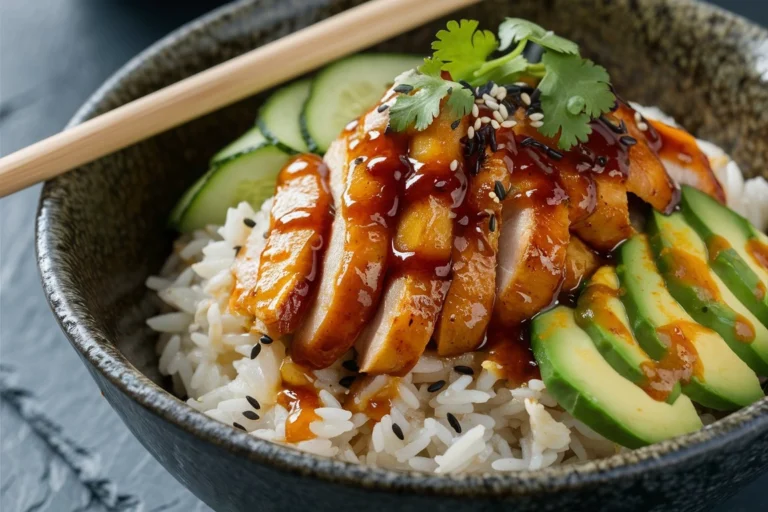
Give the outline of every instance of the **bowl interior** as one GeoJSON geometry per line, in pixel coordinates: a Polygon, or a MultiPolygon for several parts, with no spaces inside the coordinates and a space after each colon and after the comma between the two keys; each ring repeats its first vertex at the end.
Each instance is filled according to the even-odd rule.
{"type": "MultiPolygon", "coordinates": [[[[143,287],[147,276],[157,273],[170,251],[175,234],[165,226],[168,215],[180,195],[205,169],[209,157],[251,125],[264,93],[108,156],[45,184],[38,221],[38,248],[45,286],[55,312],[78,348],[103,370],[108,363],[123,373],[135,368],[161,386],[168,386],[157,371],[156,338],[144,321],[159,310],[159,301],[143,287]],[[91,351],[95,343],[102,351],[91,351]]],[[[733,154],[746,173],[768,175],[768,88],[765,84],[768,65],[768,38],[766,32],[721,11],[686,1],[521,0],[513,3],[502,0],[489,0],[453,16],[479,19],[484,27],[494,30],[506,15],[529,18],[580,43],[583,52],[607,68],[623,98],[660,106],[698,135],[718,143],[733,154]]],[[[310,1],[300,6],[278,0],[253,0],[228,6],[172,35],[129,63],[86,104],[73,121],[80,122],[361,2],[357,0],[310,1]]],[[[427,53],[434,34],[446,21],[442,19],[377,46],[375,50],[427,53]]]]}

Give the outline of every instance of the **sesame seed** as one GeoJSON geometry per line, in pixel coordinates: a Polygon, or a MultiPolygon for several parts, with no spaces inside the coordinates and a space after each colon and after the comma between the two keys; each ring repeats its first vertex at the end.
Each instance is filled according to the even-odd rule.
{"type": "Polygon", "coordinates": [[[446,417],[450,425],[457,433],[461,433],[462,429],[460,424],[458,420],[453,414],[449,412],[446,417]]]}
{"type": "Polygon", "coordinates": [[[399,84],[401,85],[397,85],[394,89],[395,92],[402,93],[408,93],[412,91],[414,87],[410,85],[406,84],[399,84]]]}
{"type": "Polygon", "coordinates": [[[504,121],[505,120],[501,113],[498,111],[494,111],[493,114],[493,118],[500,123],[504,121]]]}
{"type": "Polygon", "coordinates": [[[471,367],[463,365],[458,365],[454,367],[454,371],[461,374],[466,375],[474,375],[474,371],[471,367]]]}
{"type": "Polygon", "coordinates": [[[641,122],[637,124],[638,129],[643,132],[648,131],[649,127],[649,125],[648,124],[644,122],[641,122]]]}
{"type": "Polygon", "coordinates": [[[447,381],[443,380],[439,380],[439,381],[433,383],[428,386],[427,390],[431,393],[438,391],[444,387],[447,381]]]}
{"type": "Polygon", "coordinates": [[[473,139],[475,134],[475,132],[474,128],[470,126],[468,129],[467,136],[469,139],[473,139]]]}
{"type": "Polygon", "coordinates": [[[246,399],[253,408],[258,410],[262,407],[260,407],[260,403],[254,398],[248,395],[246,395],[246,399]]]}
{"type": "Polygon", "coordinates": [[[475,130],[479,130],[481,128],[482,124],[482,122],[480,118],[475,119],[474,128],[475,130]]]}
{"type": "Polygon", "coordinates": [[[350,388],[356,377],[353,375],[349,376],[346,376],[339,380],[339,384],[344,387],[346,388],[350,388]]]}
{"type": "Polygon", "coordinates": [[[354,165],[356,166],[361,164],[364,162],[364,158],[362,157],[357,157],[353,162],[354,165]]]}
{"type": "Polygon", "coordinates": [[[353,372],[357,372],[359,371],[359,367],[355,360],[351,359],[346,361],[342,362],[342,367],[349,371],[353,372]]]}
{"type": "Polygon", "coordinates": [[[480,119],[483,124],[487,124],[490,123],[491,119],[491,118],[487,116],[484,116],[480,118],[480,119]]]}
{"type": "Polygon", "coordinates": [[[535,121],[536,122],[532,122],[530,125],[535,128],[538,128],[544,125],[543,121],[535,121]]]}
{"type": "Polygon", "coordinates": [[[474,104],[472,108],[472,116],[474,117],[478,117],[479,115],[479,106],[476,104],[474,104]]]}
{"type": "Polygon", "coordinates": [[[496,216],[494,215],[492,215],[489,220],[489,231],[491,232],[495,232],[496,228],[496,216]]]}
{"type": "Polygon", "coordinates": [[[525,105],[529,106],[531,103],[531,98],[529,94],[524,92],[522,93],[521,94],[521,99],[525,105]]]}
{"type": "Polygon", "coordinates": [[[499,199],[502,200],[506,197],[506,190],[505,190],[503,185],[500,181],[496,180],[494,184],[494,192],[499,199]]]}
{"type": "Polygon", "coordinates": [[[486,106],[494,110],[498,110],[499,106],[499,104],[496,100],[490,99],[491,100],[486,100],[486,106]]]}
{"type": "Polygon", "coordinates": [[[252,360],[254,359],[260,354],[262,346],[260,344],[256,344],[252,349],[250,355],[250,359],[252,360]]]}
{"type": "Polygon", "coordinates": [[[500,124],[496,119],[492,119],[494,120],[491,120],[491,126],[492,126],[494,130],[498,130],[500,128],[500,124]]]}
{"type": "Polygon", "coordinates": [[[498,197],[495,192],[496,191],[492,191],[488,193],[489,197],[490,198],[494,200],[498,199],[498,197]]]}
{"type": "Polygon", "coordinates": [[[597,158],[597,162],[600,166],[604,167],[607,163],[607,158],[604,156],[600,156],[597,158]]]}
{"type": "Polygon", "coordinates": [[[507,108],[504,104],[500,104],[499,107],[499,112],[502,117],[503,117],[502,122],[508,118],[509,117],[509,113],[507,108]]]}
{"type": "Polygon", "coordinates": [[[234,246],[235,257],[237,257],[239,254],[242,248],[242,246],[238,245],[236,246],[234,246]]]}
{"type": "Polygon", "coordinates": [[[404,440],[404,434],[401,428],[397,423],[393,423],[392,426],[392,430],[393,432],[401,441],[404,440]]]}
{"type": "Polygon", "coordinates": [[[454,160],[451,161],[450,166],[450,170],[452,171],[456,171],[458,167],[458,161],[454,159],[454,160]]]}
{"type": "Polygon", "coordinates": [[[506,128],[513,128],[518,123],[514,120],[507,120],[502,123],[501,122],[501,127],[506,128]]]}
{"type": "Polygon", "coordinates": [[[532,114],[528,118],[532,121],[539,121],[543,120],[544,116],[544,114],[539,112],[532,114]]]}
{"type": "Polygon", "coordinates": [[[634,118],[636,123],[644,122],[643,121],[642,116],[639,111],[638,113],[637,110],[634,114],[634,118]]]}
{"type": "Polygon", "coordinates": [[[250,228],[254,228],[256,224],[256,223],[253,219],[249,218],[245,218],[243,221],[246,226],[250,228]]]}
{"type": "Polygon", "coordinates": [[[267,345],[271,344],[273,341],[273,339],[269,336],[265,334],[260,337],[260,342],[267,345]]]}
{"type": "Polygon", "coordinates": [[[489,105],[489,102],[494,102],[495,104],[495,99],[491,96],[487,94],[484,94],[481,98],[485,101],[486,105],[489,105]]]}
{"type": "Polygon", "coordinates": [[[507,92],[506,88],[503,87],[499,89],[499,90],[495,95],[496,98],[500,101],[504,100],[507,94],[507,92]]]}
{"type": "Polygon", "coordinates": [[[475,100],[475,104],[479,105],[483,105],[485,102],[486,101],[481,98],[475,100]]]}
{"type": "Polygon", "coordinates": [[[490,96],[495,97],[499,89],[498,85],[494,84],[489,92],[490,96]]]}
{"type": "Polygon", "coordinates": [[[260,418],[258,414],[252,411],[248,410],[242,412],[242,415],[246,418],[250,420],[256,421],[260,418]]]}
{"type": "Polygon", "coordinates": [[[247,432],[247,430],[240,424],[236,422],[233,422],[232,425],[236,428],[247,432]]]}
{"type": "Polygon", "coordinates": [[[389,104],[384,103],[384,104],[379,105],[378,109],[377,107],[377,112],[381,113],[385,111],[389,108],[389,104]]]}
{"type": "Polygon", "coordinates": [[[460,125],[461,121],[461,119],[456,119],[451,125],[451,129],[454,130],[460,125]]]}
{"type": "Polygon", "coordinates": [[[637,140],[634,138],[630,136],[621,136],[619,140],[621,143],[627,146],[633,146],[637,144],[637,140]]]}

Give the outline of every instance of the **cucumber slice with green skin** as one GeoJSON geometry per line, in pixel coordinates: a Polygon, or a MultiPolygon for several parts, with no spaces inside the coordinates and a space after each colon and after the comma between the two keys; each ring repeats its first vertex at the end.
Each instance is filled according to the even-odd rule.
{"type": "Polygon", "coordinates": [[[648,222],[648,232],[659,270],[663,277],[670,293],[697,322],[717,332],[728,344],[731,349],[759,375],[768,375],[768,330],[733,294],[707,264],[707,249],[700,237],[685,221],[680,212],[667,217],[655,211],[648,222]]]}
{"type": "Polygon", "coordinates": [[[626,308],[634,334],[644,351],[658,361],[666,356],[674,337],[684,336],[686,342],[692,345],[697,354],[696,365],[700,372],[694,372],[689,381],[682,386],[682,392],[701,405],[720,410],[731,410],[748,405],[763,397],[757,376],[729,347],[715,331],[697,324],[669,293],[661,276],[657,270],[647,237],[643,235],[636,235],[621,246],[619,253],[619,263],[617,270],[621,285],[625,292],[621,298],[626,308]]]}
{"type": "Polygon", "coordinates": [[[307,136],[321,154],[328,150],[330,143],[338,137],[348,123],[356,119],[377,103],[386,91],[393,83],[396,76],[423,63],[423,58],[415,56],[400,54],[360,54],[336,62],[328,66],[317,74],[312,84],[310,94],[302,114],[302,122],[307,136]]]}
{"type": "Polygon", "coordinates": [[[531,331],[532,348],[548,392],[569,413],[608,439],[629,448],[636,448],[701,429],[702,424],[690,399],[682,395],[672,404],[655,400],[649,396],[640,388],[622,376],[607,363],[585,331],[577,326],[571,310],[563,306],[559,306],[534,318],[531,331]]]}
{"type": "Polygon", "coordinates": [[[246,201],[255,208],[259,208],[263,201],[274,194],[276,176],[292,156],[283,149],[271,144],[266,144],[250,152],[237,154],[229,159],[222,162],[207,173],[190,190],[196,190],[181,214],[176,227],[182,232],[188,232],[202,228],[210,224],[223,224],[228,208],[235,206],[242,201],[246,201]]]}
{"type": "MultiPolygon", "coordinates": [[[[619,280],[612,266],[604,266],[597,270],[588,283],[580,296],[574,313],[576,322],[588,334],[603,357],[618,373],[635,384],[641,386],[649,380],[643,370],[644,366],[653,366],[654,362],[642,349],[633,335],[625,309],[619,297],[620,293],[619,280]]],[[[674,403],[681,391],[680,383],[676,383],[666,400],[669,403],[674,403]]]]}
{"type": "Polygon", "coordinates": [[[747,220],[707,195],[691,187],[683,186],[681,196],[682,212],[686,220],[697,232],[704,241],[709,253],[709,264],[733,293],[764,325],[768,326],[768,270],[759,265],[747,251],[747,244],[750,240],[757,239],[757,230],[747,220]]]}
{"type": "Polygon", "coordinates": [[[258,126],[254,126],[234,141],[214,155],[210,162],[210,166],[213,167],[221,162],[241,153],[245,153],[253,150],[263,145],[269,141],[258,126]]]}
{"type": "Polygon", "coordinates": [[[314,146],[310,147],[307,143],[302,132],[300,118],[305,102],[309,96],[312,80],[304,79],[293,83],[281,88],[270,96],[264,103],[259,112],[258,125],[265,136],[273,143],[281,143],[298,152],[303,153],[317,150],[314,146]]]}

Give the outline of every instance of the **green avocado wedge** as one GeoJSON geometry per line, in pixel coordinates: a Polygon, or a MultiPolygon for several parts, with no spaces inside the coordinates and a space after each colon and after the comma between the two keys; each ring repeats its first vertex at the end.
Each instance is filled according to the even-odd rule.
{"type": "Polygon", "coordinates": [[[657,270],[646,235],[636,235],[622,245],[619,251],[619,263],[617,271],[624,294],[620,297],[626,308],[634,334],[644,351],[655,360],[663,362],[664,358],[674,358],[682,360],[670,366],[680,369],[687,369],[689,374],[682,388],[683,393],[699,404],[718,410],[733,410],[750,404],[763,397],[757,376],[728,346],[716,332],[695,322],[670,294],[657,270]]]}
{"type": "Polygon", "coordinates": [[[748,221],[706,194],[691,187],[683,186],[681,196],[682,212],[686,220],[697,232],[703,240],[708,250],[709,264],[733,293],[764,325],[768,327],[768,270],[759,264],[748,251],[747,244],[754,240],[760,241],[764,239],[748,221]]]}
{"type": "MultiPolygon", "coordinates": [[[[649,383],[649,378],[643,368],[654,369],[655,363],[641,348],[632,333],[624,306],[619,297],[621,292],[618,278],[613,267],[604,266],[597,270],[585,287],[578,300],[574,315],[577,325],[587,332],[604,359],[621,375],[635,384],[642,387],[649,383]]],[[[681,391],[681,385],[676,381],[669,392],[666,402],[674,403],[681,391]]]]}
{"type": "Polygon", "coordinates": [[[597,432],[614,442],[630,448],[637,448],[700,429],[702,424],[690,399],[682,395],[672,404],[655,400],[649,396],[640,388],[622,376],[606,362],[588,335],[576,324],[572,310],[563,306],[559,306],[538,316],[532,322],[532,346],[547,390],[565,410],[597,432]]]}
{"type": "Polygon", "coordinates": [[[717,332],[735,353],[759,375],[768,375],[768,329],[734,295],[708,265],[706,247],[696,232],[686,222],[680,212],[667,216],[654,212],[647,227],[651,246],[656,257],[656,263],[670,293],[697,322],[717,332]]]}

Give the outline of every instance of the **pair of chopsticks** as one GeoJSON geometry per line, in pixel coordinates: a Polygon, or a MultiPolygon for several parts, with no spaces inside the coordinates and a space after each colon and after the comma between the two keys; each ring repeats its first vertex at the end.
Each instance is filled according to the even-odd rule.
{"type": "Polygon", "coordinates": [[[0,198],[60,174],[281,83],[341,57],[380,42],[480,0],[372,0],[150,94],[0,159],[0,198]]]}

